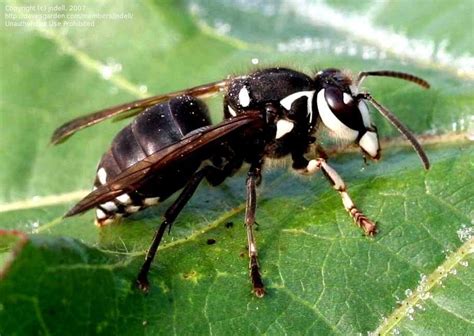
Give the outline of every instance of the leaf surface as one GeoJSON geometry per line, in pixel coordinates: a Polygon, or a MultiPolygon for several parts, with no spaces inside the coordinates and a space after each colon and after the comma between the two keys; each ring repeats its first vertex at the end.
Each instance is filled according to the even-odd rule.
{"type": "MultiPolygon", "coordinates": [[[[16,27],[3,25],[0,32],[1,53],[0,146],[0,335],[65,334],[332,334],[382,333],[405,334],[474,334],[473,222],[474,218],[474,152],[465,135],[472,134],[473,78],[473,46],[468,13],[474,9],[469,1],[423,3],[415,9],[410,1],[313,3],[309,1],[273,2],[224,2],[192,1],[180,3],[106,1],[86,4],[81,13],[132,14],[132,19],[93,19],[94,27],[16,27]],[[240,174],[215,189],[203,184],[178,219],[170,235],[166,237],[151,271],[152,291],[146,296],[131,288],[153,233],[170,201],[137,214],[121,224],[99,229],[93,226],[92,212],[63,221],[61,217],[90,187],[97,162],[116,132],[128,122],[105,123],[80,132],[58,147],[47,146],[51,133],[62,123],[81,114],[140,97],[185,88],[276,64],[293,67],[311,73],[315,68],[340,67],[356,70],[388,69],[412,72],[432,82],[429,92],[398,80],[375,78],[366,81],[367,89],[416,133],[428,140],[427,150],[433,169],[424,173],[416,156],[381,117],[373,116],[381,134],[389,139],[381,163],[365,166],[358,154],[336,154],[330,162],[348,183],[351,195],[359,207],[380,226],[376,238],[365,238],[344,211],[339,196],[320,175],[302,179],[281,167],[266,170],[259,192],[257,242],[267,295],[263,300],[252,296],[248,279],[245,230],[243,226],[245,173],[240,174]]],[[[215,122],[221,119],[221,97],[209,100],[215,122]]],[[[5,15],[26,4],[8,1],[3,9],[6,23],[14,20],[5,15]]],[[[52,0],[44,6],[64,4],[52,0]]]]}

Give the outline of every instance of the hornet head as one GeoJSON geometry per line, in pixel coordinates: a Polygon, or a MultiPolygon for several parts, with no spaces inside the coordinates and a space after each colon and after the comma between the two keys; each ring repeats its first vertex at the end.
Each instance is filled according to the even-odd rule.
{"type": "Polygon", "coordinates": [[[367,101],[373,106],[399,130],[410,142],[420,157],[426,169],[429,169],[429,162],[419,143],[409,130],[387,109],[380,104],[368,93],[360,93],[359,88],[364,78],[368,76],[385,76],[403,79],[416,83],[425,88],[429,88],[429,84],[422,79],[409,74],[391,71],[361,72],[355,80],[347,73],[337,69],[330,68],[317,73],[315,79],[317,88],[314,97],[321,122],[329,130],[331,135],[338,138],[354,142],[359,146],[365,155],[377,161],[380,157],[380,144],[376,126],[371,122],[367,101]]]}

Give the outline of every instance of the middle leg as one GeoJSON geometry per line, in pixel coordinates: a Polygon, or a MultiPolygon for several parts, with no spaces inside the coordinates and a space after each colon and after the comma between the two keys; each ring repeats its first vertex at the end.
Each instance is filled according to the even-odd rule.
{"type": "Polygon", "coordinates": [[[257,248],[253,228],[255,223],[256,203],[256,186],[261,177],[261,169],[262,163],[260,160],[258,163],[252,164],[248,174],[246,185],[247,189],[247,196],[245,218],[245,224],[247,232],[249,261],[249,270],[253,288],[253,291],[256,296],[260,298],[265,295],[265,291],[263,282],[261,278],[259,266],[257,248]]]}

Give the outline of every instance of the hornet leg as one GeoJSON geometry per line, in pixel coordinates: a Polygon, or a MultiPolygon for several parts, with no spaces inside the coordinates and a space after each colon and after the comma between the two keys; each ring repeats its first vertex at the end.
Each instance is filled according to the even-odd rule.
{"type": "Polygon", "coordinates": [[[148,291],[149,287],[148,275],[151,264],[154,258],[164,233],[167,227],[171,228],[171,226],[180,212],[190,199],[194,193],[202,179],[208,175],[212,171],[212,167],[205,167],[194,174],[189,181],[181,193],[172,205],[166,210],[164,217],[165,218],[155,233],[154,237],[146,256],[145,261],[141,268],[136,281],[136,285],[144,292],[148,291]]]}
{"type": "Polygon", "coordinates": [[[312,174],[321,169],[327,180],[332,184],[333,188],[339,192],[341,196],[344,207],[353,219],[357,225],[363,229],[366,235],[372,236],[376,234],[377,231],[376,224],[364,215],[362,211],[357,208],[348,193],[344,182],[340,176],[332,167],[327,164],[326,160],[322,158],[318,158],[309,161],[305,169],[299,172],[303,174],[312,174]]]}
{"type": "Polygon", "coordinates": [[[245,218],[245,223],[247,231],[248,247],[248,252],[250,260],[249,264],[249,268],[254,294],[260,298],[264,296],[265,292],[264,285],[261,278],[259,267],[257,248],[253,228],[255,223],[256,201],[256,186],[261,177],[261,161],[257,164],[253,164],[249,170],[246,184],[247,190],[247,196],[245,218]]]}

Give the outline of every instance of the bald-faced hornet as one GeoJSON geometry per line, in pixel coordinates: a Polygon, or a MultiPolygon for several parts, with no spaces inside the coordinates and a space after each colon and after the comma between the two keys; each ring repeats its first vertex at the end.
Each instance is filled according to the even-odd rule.
{"type": "Polygon", "coordinates": [[[337,69],[327,69],[319,72],[313,77],[287,68],[269,68],[244,76],[239,76],[185,90],[152,97],[113,107],[70,121],[56,130],[52,138],[52,143],[59,143],[77,131],[108,118],[138,115],[131,124],[120,131],[98,165],[93,191],[73,207],[65,216],[72,216],[96,207],[96,224],[104,225],[162,201],[178,191],[183,190],[165,213],[164,220],[158,228],[137,278],[137,285],[143,290],[149,289],[148,272],[165,230],[169,229],[202,180],[206,179],[212,185],[218,185],[231,176],[245,163],[250,163],[246,184],[247,197],[245,217],[250,263],[249,268],[254,294],[261,298],[265,292],[260,273],[254,230],[256,206],[256,187],[261,179],[261,171],[266,159],[291,156],[293,168],[301,174],[313,174],[320,170],[341,196],[344,207],[355,222],[368,235],[376,234],[376,225],[357,208],[347,192],[345,183],[336,171],[321,157],[309,159],[305,157],[311,145],[316,143],[317,128],[324,127],[334,136],[357,144],[365,156],[376,161],[380,158],[381,152],[377,131],[371,120],[367,103],[371,105],[393,124],[409,141],[421,159],[425,169],[429,168],[428,158],[411,132],[386,108],[381,105],[368,93],[360,91],[362,81],[369,76],[382,76],[403,79],[429,89],[429,83],[411,74],[392,71],[380,71],[362,72],[356,77],[337,69]],[[224,120],[215,126],[211,124],[206,106],[200,99],[220,92],[224,93],[224,120]]]}

